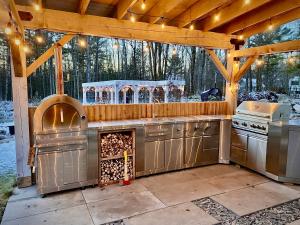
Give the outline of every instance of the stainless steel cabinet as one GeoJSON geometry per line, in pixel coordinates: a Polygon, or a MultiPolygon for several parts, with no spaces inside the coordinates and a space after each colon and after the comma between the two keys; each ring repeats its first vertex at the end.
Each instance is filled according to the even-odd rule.
{"type": "Polygon", "coordinates": [[[167,171],[179,169],[183,168],[183,138],[177,138],[179,139],[175,139],[167,140],[165,142],[165,168],[167,171]]]}
{"type": "Polygon", "coordinates": [[[238,132],[232,132],[232,144],[230,156],[231,161],[232,161],[241,165],[245,166],[247,162],[247,154],[248,138],[246,134],[236,133],[238,132]]]}
{"type": "Polygon", "coordinates": [[[249,136],[248,142],[247,157],[247,167],[249,168],[257,171],[263,173],[266,171],[266,156],[267,144],[267,140],[259,137],[253,137],[249,136]]]}
{"type": "Polygon", "coordinates": [[[201,164],[202,160],[202,158],[201,158],[203,154],[202,153],[202,137],[190,137],[185,139],[185,155],[184,160],[186,168],[187,167],[191,167],[196,166],[201,164]]]}
{"type": "Polygon", "coordinates": [[[145,160],[144,158],[145,168],[143,169],[149,173],[154,173],[164,168],[165,164],[164,142],[165,141],[153,141],[151,142],[146,142],[145,145],[145,160]]]}

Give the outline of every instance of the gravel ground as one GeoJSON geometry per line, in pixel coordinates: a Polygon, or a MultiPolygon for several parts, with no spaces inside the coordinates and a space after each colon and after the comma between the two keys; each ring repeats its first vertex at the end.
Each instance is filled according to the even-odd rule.
{"type": "Polygon", "coordinates": [[[3,140],[0,140],[0,176],[2,176],[8,174],[15,174],[16,170],[16,163],[15,146],[15,142],[14,137],[8,136],[7,137],[7,138],[3,140]]]}

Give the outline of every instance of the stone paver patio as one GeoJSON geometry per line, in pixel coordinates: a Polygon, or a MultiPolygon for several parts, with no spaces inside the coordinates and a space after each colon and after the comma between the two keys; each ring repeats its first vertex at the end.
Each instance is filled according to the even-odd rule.
{"type": "Polygon", "coordinates": [[[38,225],[42,224],[49,225],[91,225],[95,224],[152,225],[181,225],[238,224],[300,224],[300,186],[293,186],[277,183],[248,170],[230,165],[214,165],[137,179],[129,186],[114,185],[103,188],[87,188],[83,190],[78,189],[49,195],[42,199],[36,192],[34,187],[23,189],[16,189],[10,198],[1,225],[38,225]]]}

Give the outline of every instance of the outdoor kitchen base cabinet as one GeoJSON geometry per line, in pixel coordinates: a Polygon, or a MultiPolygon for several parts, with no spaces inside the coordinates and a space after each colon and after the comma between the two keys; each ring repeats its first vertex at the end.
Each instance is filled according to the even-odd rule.
{"type": "Polygon", "coordinates": [[[146,142],[145,145],[145,171],[148,171],[149,173],[153,173],[156,171],[164,169],[165,165],[165,158],[164,141],[155,141],[151,142],[146,142]]]}

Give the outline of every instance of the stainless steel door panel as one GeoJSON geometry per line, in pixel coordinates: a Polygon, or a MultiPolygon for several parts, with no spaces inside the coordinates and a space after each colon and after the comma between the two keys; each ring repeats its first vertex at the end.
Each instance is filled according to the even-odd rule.
{"type": "Polygon", "coordinates": [[[73,183],[87,180],[87,150],[79,150],[77,151],[69,151],[63,152],[63,157],[64,167],[63,169],[64,173],[63,177],[64,183],[65,184],[73,183]]]}
{"type": "Polygon", "coordinates": [[[171,170],[183,168],[183,140],[181,137],[180,139],[176,139],[166,140],[165,143],[165,164],[166,170],[171,170]]]}
{"type": "Polygon", "coordinates": [[[232,146],[233,146],[247,150],[245,149],[247,149],[248,141],[247,135],[241,134],[234,132],[232,134],[232,146]]]}
{"type": "Polygon", "coordinates": [[[189,138],[186,138],[185,145],[185,154],[184,161],[186,165],[191,166],[201,162],[202,148],[202,137],[193,137],[189,138]]]}
{"type": "Polygon", "coordinates": [[[208,121],[206,122],[205,122],[203,131],[203,135],[215,135],[219,134],[220,130],[220,122],[218,121],[208,121]]]}
{"type": "Polygon", "coordinates": [[[219,135],[215,135],[211,136],[203,136],[203,147],[204,151],[206,149],[218,149],[219,147],[219,135]]]}
{"type": "Polygon", "coordinates": [[[37,160],[37,182],[39,189],[43,189],[44,188],[62,186],[63,184],[63,154],[60,152],[57,152],[49,154],[38,155],[37,160]]]}
{"type": "Polygon", "coordinates": [[[178,124],[174,124],[172,127],[171,134],[171,139],[173,139],[182,138],[184,135],[184,124],[182,123],[178,124]]]}
{"type": "Polygon", "coordinates": [[[186,124],[186,131],[185,136],[188,137],[193,137],[197,136],[197,137],[202,135],[204,127],[204,122],[197,122],[189,123],[191,122],[187,123],[186,124]]]}
{"type": "Polygon", "coordinates": [[[288,151],[286,167],[286,176],[289,177],[296,178],[300,178],[300,135],[300,131],[289,131],[289,135],[288,139],[289,144],[288,145],[288,151]]]}
{"type": "Polygon", "coordinates": [[[234,162],[245,166],[247,161],[247,151],[244,149],[233,146],[231,148],[230,156],[230,160],[234,162]]]}
{"type": "Polygon", "coordinates": [[[265,172],[266,166],[266,156],[267,144],[267,140],[256,137],[249,136],[248,142],[247,161],[247,167],[256,170],[260,172],[265,172]]]}
{"type": "Polygon", "coordinates": [[[165,160],[164,145],[164,141],[155,141],[151,142],[146,142],[145,145],[145,156],[144,161],[145,159],[145,171],[149,171],[151,173],[155,172],[156,170],[163,169],[165,165],[165,160]]]}

